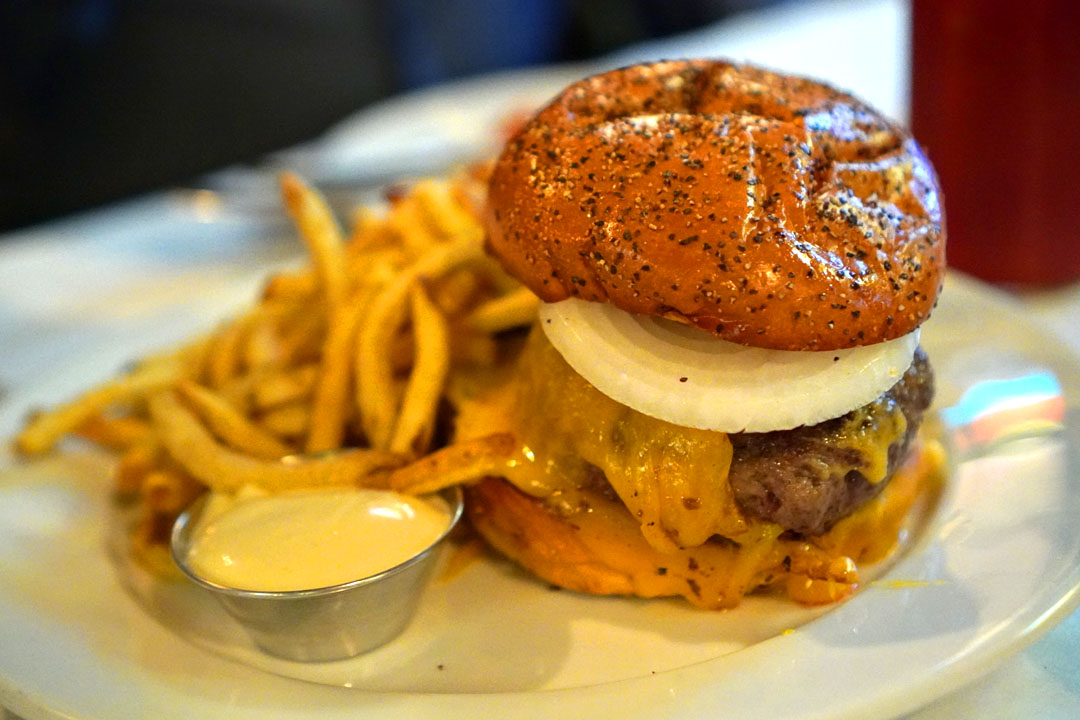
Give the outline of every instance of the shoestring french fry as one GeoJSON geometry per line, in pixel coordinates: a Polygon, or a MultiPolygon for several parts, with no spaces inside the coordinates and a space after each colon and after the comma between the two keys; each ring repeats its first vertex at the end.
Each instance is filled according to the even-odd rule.
{"type": "Polygon", "coordinates": [[[241,349],[248,326],[249,318],[243,318],[225,325],[213,337],[206,361],[206,374],[208,383],[212,388],[222,389],[238,372],[241,364],[241,349]]]}
{"type": "Polygon", "coordinates": [[[477,273],[467,269],[459,269],[449,273],[431,289],[432,300],[443,314],[448,316],[460,314],[470,303],[482,289],[480,279],[477,273]]]}
{"type": "Polygon", "coordinates": [[[164,514],[178,514],[200,495],[205,488],[177,466],[166,466],[148,472],[141,485],[140,494],[145,506],[155,513],[164,514]]]}
{"type": "Polygon", "coordinates": [[[283,364],[284,356],[284,348],[279,338],[278,325],[282,319],[280,316],[269,316],[253,322],[245,340],[242,350],[243,365],[247,370],[269,367],[278,367],[283,364]]]}
{"type": "Polygon", "coordinates": [[[421,180],[413,189],[412,195],[426,223],[444,237],[449,238],[467,236],[477,231],[476,219],[454,196],[450,186],[430,180],[421,180]]]}
{"type": "Polygon", "coordinates": [[[258,419],[260,426],[282,439],[294,442],[307,436],[310,420],[311,409],[309,403],[305,401],[279,406],[261,415],[258,419]]]}
{"type": "Polygon", "coordinates": [[[290,307],[276,300],[265,302],[222,325],[211,338],[207,355],[205,372],[208,386],[220,390],[247,371],[267,365],[278,366],[284,361],[287,349],[278,338],[277,327],[289,313],[290,307]]]}
{"type": "Polygon", "coordinates": [[[466,317],[466,323],[471,327],[486,333],[497,333],[511,328],[529,324],[535,319],[539,305],[539,298],[527,288],[521,288],[515,291],[488,301],[478,307],[466,317]]]}
{"type": "Polygon", "coordinates": [[[116,451],[121,452],[138,445],[143,444],[151,439],[153,431],[149,424],[143,419],[131,416],[108,417],[101,415],[95,415],[82,424],[75,430],[75,434],[98,445],[116,451]]]}
{"type": "MultiPolygon", "coordinates": [[[[256,370],[231,378],[220,388],[214,389],[213,392],[237,411],[245,416],[250,415],[253,410],[253,392],[262,376],[271,372],[268,370],[256,370]]],[[[205,386],[209,388],[208,382],[205,386]]]]}
{"type": "Polygon", "coordinates": [[[502,370],[507,329],[530,322],[537,302],[484,253],[481,214],[484,190],[483,171],[392,188],[384,209],[366,208],[355,213],[350,231],[344,235],[323,199],[293,174],[281,176],[282,198],[308,256],[306,264],[271,275],[250,306],[187,345],[147,358],[117,378],[27,420],[14,445],[24,456],[45,453],[70,434],[115,453],[114,484],[118,495],[134,503],[137,518],[129,531],[131,553],[156,573],[172,572],[165,547],[173,518],[206,489],[228,493],[248,484],[273,492],[316,487],[363,485],[423,492],[473,480],[520,460],[507,436],[495,436],[444,447],[443,408],[452,407],[459,380],[502,370]]]}
{"type": "Polygon", "coordinates": [[[290,173],[284,173],[280,179],[283,200],[286,208],[297,227],[310,253],[331,313],[345,301],[348,287],[343,236],[337,222],[324,199],[304,184],[299,178],[290,173]]]}
{"type": "Polygon", "coordinates": [[[318,289],[318,285],[315,275],[308,269],[297,271],[279,273],[270,277],[264,286],[262,297],[264,301],[275,299],[292,303],[308,301],[315,295],[318,289]]]}
{"type": "Polygon", "coordinates": [[[372,449],[352,449],[315,456],[287,456],[278,460],[266,461],[236,452],[218,443],[207,429],[179,401],[172,391],[164,391],[151,396],[148,402],[150,414],[164,448],[188,473],[212,489],[229,492],[250,484],[272,493],[313,487],[359,486],[369,476],[380,474],[400,466],[404,458],[399,455],[372,449]]]}
{"type": "Polygon", "coordinates": [[[397,410],[399,389],[394,376],[391,352],[393,337],[405,320],[406,308],[403,301],[408,289],[408,283],[395,283],[377,297],[361,322],[357,344],[356,402],[360,413],[361,426],[372,447],[387,447],[392,429],[392,424],[397,410]]]}
{"type": "Polygon", "coordinates": [[[341,446],[351,405],[349,399],[352,377],[350,361],[361,306],[358,302],[338,307],[331,318],[322,356],[322,363],[314,392],[305,451],[311,453],[333,449],[341,446]]]}
{"type": "Polygon", "coordinates": [[[117,494],[123,496],[130,496],[139,494],[146,476],[161,464],[161,448],[157,442],[146,442],[130,448],[122,454],[114,470],[114,484],[117,494]]]}
{"type": "Polygon", "coordinates": [[[75,431],[92,417],[99,415],[110,406],[131,400],[141,395],[175,384],[184,374],[184,368],[180,357],[171,357],[142,365],[128,374],[89,391],[70,403],[49,411],[35,415],[15,440],[17,450],[25,455],[35,455],[49,451],[60,438],[75,431]]]}
{"type": "Polygon", "coordinates": [[[365,318],[361,320],[358,344],[357,400],[363,429],[373,447],[385,449],[389,444],[399,403],[399,391],[393,377],[393,370],[388,350],[393,336],[403,324],[407,313],[408,294],[413,283],[422,279],[428,280],[437,278],[455,268],[477,260],[484,255],[479,239],[471,234],[454,241],[432,247],[383,289],[373,300],[365,318]]]}
{"type": "Polygon", "coordinates": [[[296,365],[319,360],[324,336],[327,328],[326,313],[319,304],[304,300],[297,302],[307,310],[292,323],[282,328],[280,339],[284,365],[296,365]]]}
{"type": "Polygon", "coordinates": [[[503,271],[497,260],[485,253],[477,262],[477,271],[481,273],[486,280],[492,283],[493,287],[491,295],[497,297],[519,290],[522,286],[517,280],[503,271]]]}
{"type": "Polygon", "coordinates": [[[276,459],[292,453],[289,447],[251,421],[220,396],[212,391],[189,380],[182,380],[176,387],[188,404],[192,407],[215,436],[231,448],[262,459],[276,459]]]}
{"type": "Polygon", "coordinates": [[[391,229],[387,218],[383,217],[370,207],[361,207],[354,210],[352,219],[353,224],[346,250],[347,254],[351,257],[367,254],[380,249],[392,248],[400,250],[400,243],[391,229]]]}
{"type": "Polygon", "coordinates": [[[423,253],[439,240],[430,227],[426,226],[420,209],[414,195],[403,199],[394,205],[394,210],[388,221],[388,228],[397,239],[398,245],[413,255],[418,255],[423,253]]]}
{"type": "Polygon", "coordinates": [[[304,399],[312,393],[319,370],[319,365],[311,363],[276,371],[262,376],[255,381],[251,392],[253,404],[257,410],[265,410],[304,399]]]}
{"type": "Polygon", "coordinates": [[[515,454],[520,453],[520,445],[511,434],[498,433],[452,445],[427,455],[390,473],[386,478],[387,486],[391,489],[417,495],[435,492],[450,486],[475,482],[486,476],[505,474],[509,463],[527,461],[523,458],[516,458],[515,454]]]}
{"type": "Polygon", "coordinates": [[[429,298],[421,283],[415,283],[410,290],[411,312],[415,350],[415,361],[405,389],[401,409],[388,448],[393,452],[417,456],[425,453],[430,443],[434,428],[438,406],[450,364],[448,330],[445,319],[429,298]]]}

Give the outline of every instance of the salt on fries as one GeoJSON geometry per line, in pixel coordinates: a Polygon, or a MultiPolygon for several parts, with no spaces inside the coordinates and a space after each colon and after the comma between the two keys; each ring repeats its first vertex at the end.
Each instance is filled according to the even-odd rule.
{"type": "Polygon", "coordinates": [[[26,457],[48,452],[65,436],[76,435],[117,453],[115,484],[118,494],[138,499],[142,520],[132,533],[135,553],[161,571],[162,552],[171,520],[207,488],[227,493],[252,484],[271,492],[326,486],[358,485],[424,493],[493,473],[515,461],[512,437],[497,435],[440,448],[440,408],[450,401],[446,391],[456,373],[474,373],[499,361],[498,333],[533,321],[538,301],[484,255],[479,210],[483,195],[482,172],[466,172],[450,180],[423,180],[405,194],[394,193],[385,212],[358,210],[353,229],[346,237],[322,197],[291,174],[281,176],[282,200],[309,254],[309,266],[270,276],[257,303],[205,337],[137,364],[132,370],[66,404],[32,416],[16,439],[15,448],[26,457]]]}

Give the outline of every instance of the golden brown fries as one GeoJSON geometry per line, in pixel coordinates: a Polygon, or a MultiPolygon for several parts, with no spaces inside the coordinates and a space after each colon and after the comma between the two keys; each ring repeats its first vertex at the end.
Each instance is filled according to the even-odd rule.
{"type": "Polygon", "coordinates": [[[240,367],[241,351],[249,318],[244,318],[226,326],[214,335],[206,360],[207,385],[219,389],[223,388],[235,375],[240,367]]]}
{"type": "Polygon", "coordinates": [[[466,323],[472,328],[485,333],[496,333],[530,323],[536,316],[540,300],[527,288],[522,287],[505,295],[494,298],[479,306],[467,316],[466,323]]]}
{"type": "Polygon", "coordinates": [[[260,410],[266,410],[291,403],[304,400],[309,397],[313,389],[319,369],[317,365],[312,363],[278,371],[256,378],[251,390],[251,399],[255,407],[260,410]]]}
{"type": "Polygon", "coordinates": [[[359,485],[366,477],[380,474],[399,466],[403,460],[398,455],[372,449],[351,449],[315,456],[292,455],[277,460],[267,461],[233,451],[217,442],[192,412],[186,409],[172,392],[166,390],[150,397],[148,404],[155,428],[167,453],[190,474],[210,488],[225,491],[234,491],[246,485],[252,485],[270,492],[276,492],[306,488],[359,485]]]}
{"type": "Polygon", "coordinates": [[[333,313],[346,299],[348,283],[343,237],[338,225],[325,201],[294,175],[287,173],[282,175],[280,182],[284,204],[292,217],[311,255],[321,288],[328,305],[328,312],[333,313]]]}
{"type": "Polygon", "coordinates": [[[480,209],[484,192],[483,171],[471,171],[449,180],[423,180],[409,190],[396,188],[385,212],[366,207],[356,213],[350,234],[344,235],[322,197],[292,174],[281,177],[282,199],[310,258],[308,265],[271,276],[251,306],[207,335],[176,350],[148,358],[120,377],[29,420],[15,443],[25,456],[46,452],[66,435],[76,435],[116,453],[115,484],[118,494],[137,499],[141,516],[131,533],[133,553],[163,572],[160,549],[174,517],[207,488],[228,493],[250,483],[271,492],[334,485],[363,485],[426,492],[495,472],[514,461],[512,442],[500,435],[442,448],[450,431],[443,408],[453,405],[450,389],[456,376],[492,370],[501,358],[499,333],[532,322],[538,301],[484,254],[480,209]]]}
{"type": "Polygon", "coordinates": [[[325,339],[320,372],[315,386],[305,450],[310,453],[333,449],[341,446],[345,433],[345,425],[351,409],[349,398],[351,386],[350,361],[357,324],[362,306],[360,302],[336,308],[330,319],[330,326],[325,339]]]}
{"type": "Polygon", "coordinates": [[[510,463],[524,461],[515,457],[520,450],[520,445],[511,434],[498,433],[449,446],[424,457],[389,474],[386,481],[388,487],[398,491],[416,495],[434,492],[453,485],[474,482],[491,475],[498,476],[507,471],[510,463]]]}
{"type": "Polygon", "coordinates": [[[143,445],[152,441],[153,429],[144,419],[131,416],[109,417],[101,415],[95,415],[76,429],[75,433],[81,437],[108,449],[121,452],[133,447],[143,445]]]}
{"type": "Polygon", "coordinates": [[[453,269],[477,260],[483,256],[481,236],[470,234],[450,242],[434,246],[391,281],[372,301],[370,310],[361,324],[358,343],[358,354],[365,362],[359,362],[357,397],[362,426],[371,444],[379,449],[389,447],[400,399],[401,389],[394,377],[391,353],[392,339],[399,330],[405,319],[410,288],[416,281],[438,278],[453,269]]]}
{"type": "Polygon", "coordinates": [[[389,446],[391,451],[403,454],[420,455],[427,451],[433,433],[438,406],[450,364],[448,329],[444,318],[429,298],[420,284],[414,284],[411,290],[412,320],[416,359],[405,390],[400,411],[389,446]]]}
{"type": "Polygon", "coordinates": [[[131,447],[121,456],[114,471],[115,488],[118,494],[126,496],[139,494],[146,476],[161,464],[161,448],[156,442],[147,442],[131,447]]]}
{"type": "Polygon", "coordinates": [[[183,377],[184,371],[180,358],[171,358],[146,364],[120,379],[106,383],[88,392],[74,401],[50,411],[36,414],[16,438],[16,448],[26,456],[47,452],[65,435],[72,433],[114,405],[130,401],[141,395],[173,385],[183,377]]]}
{"type": "Polygon", "coordinates": [[[251,421],[242,413],[220,396],[208,389],[189,380],[183,380],[176,386],[187,402],[201,417],[210,431],[226,444],[232,448],[259,458],[268,459],[276,459],[292,453],[289,447],[251,421]]]}
{"type": "Polygon", "coordinates": [[[166,466],[149,472],[143,480],[140,490],[143,501],[153,512],[164,515],[174,515],[179,513],[203,492],[203,487],[183,470],[177,467],[166,466]]]}
{"type": "Polygon", "coordinates": [[[308,402],[304,401],[280,406],[265,413],[259,419],[260,425],[276,436],[298,443],[301,438],[307,435],[310,424],[310,406],[308,402]]]}

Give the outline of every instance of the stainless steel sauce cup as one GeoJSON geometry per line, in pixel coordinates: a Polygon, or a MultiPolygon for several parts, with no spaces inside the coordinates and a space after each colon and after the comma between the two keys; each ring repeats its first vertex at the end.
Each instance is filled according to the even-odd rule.
{"type": "Polygon", "coordinates": [[[246,630],[255,643],[267,653],[290,660],[308,662],[338,660],[354,656],[385,644],[403,631],[412,617],[435,564],[439,549],[462,515],[464,502],[461,488],[454,487],[438,493],[448,505],[450,517],[446,530],[425,550],[398,565],[372,576],[333,586],[307,590],[263,592],[226,587],[208,580],[195,573],[187,562],[191,536],[206,498],[200,499],[179,517],[172,528],[171,550],[175,563],[192,581],[212,592],[228,611],[246,630]]]}

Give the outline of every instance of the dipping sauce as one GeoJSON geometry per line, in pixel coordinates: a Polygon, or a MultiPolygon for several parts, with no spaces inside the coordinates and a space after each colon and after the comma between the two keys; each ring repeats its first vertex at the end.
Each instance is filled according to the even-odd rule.
{"type": "Polygon", "coordinates": [[[209,498],[193,532],[187,559],[190,569],[207,580],[226,587],[258,591],[294,591],[329,587],[369,577],[400,564],[430,547],[447,530],[452,518],[446,503],[440,497],[416,498],[386,490],[344,489],[302,491],[270,495],[255,489],[243,489],[234,496],[214,495],[209,498]]]}

